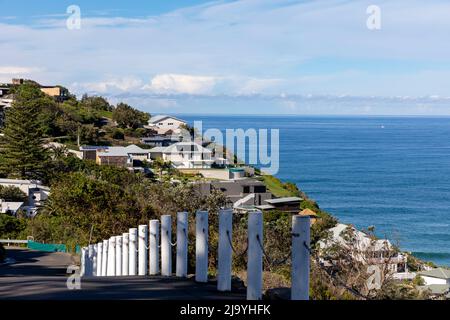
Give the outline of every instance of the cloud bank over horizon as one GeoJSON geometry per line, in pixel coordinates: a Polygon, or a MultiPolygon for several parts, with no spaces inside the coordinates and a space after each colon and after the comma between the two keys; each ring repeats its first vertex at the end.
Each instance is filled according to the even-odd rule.
{"type": "Polygon", "coordinates": [[[450,115],[450,19],[450,2],[441,0],[432,0],[425,3],[418,0],[379,1],[307,0],[299,1],[285,0],[275,1],[263,0],[196,2],[185,8],[183,2],[173,1],[170,10],[155,13],[142,5],[139,15],[123,9],[100,12],[108,7],[108,2],[100,1],[95,9],[84,0],[78,1],[82,15],[81,30],[67,30],[65,7],[50,5],[48,15],[30,13],[28,19],[16,19],[14,10],[0,15],[1,41],[0,83],[8,81],[13,77],[31,78],[44,84],[62,84],[77,94],[101,94],[115,101],[122,100],[149,112],[204,113],[254,113],[349,114],[450,115]],[[370,30],[366,27],[367,7],[376,3],[381,9],[381,30],[370,30]]]}

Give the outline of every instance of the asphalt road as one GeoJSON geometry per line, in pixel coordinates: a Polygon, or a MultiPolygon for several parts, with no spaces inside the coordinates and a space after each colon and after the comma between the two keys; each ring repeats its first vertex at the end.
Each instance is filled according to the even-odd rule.
{"type": "Polygon", "coordinates": [[[0,265],[0,300],[10,299],[15,300],[81,300],[140,299],[149,300],[228,300],[245,299],[245,290],[237,290],[230,293],[221,293],[216,290],[216,284],[212,282],[207,284],[197,283],[191,279],[181,279],[174,277],[167,278],[163,277],[138,276],[128,277],[81,277],[81,290],[69,290],[66,285],[69,275],[66,268],[73,263],[71,255],[64,253],[50,253],[30,250],[22,248],[7,248],[7,255],[17,261],[13,264],[5,265],[0,265]]]}

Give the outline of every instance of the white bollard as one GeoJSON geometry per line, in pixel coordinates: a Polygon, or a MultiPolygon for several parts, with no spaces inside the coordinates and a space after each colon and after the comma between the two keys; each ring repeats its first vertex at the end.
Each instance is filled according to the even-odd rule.
{"type": "Polygon", "coordinates": [[[93,245],[88,245],[87,249],[88,251],[86,262],[85,273],[86,276],[92,276],[93,274],[93,260],[94,254],[93,245]]]}
{"type": "Polygon", "coordinates": [[[232,209],[228,209],[224,210],[219,210],[219,232],[218,255],[218,276],[217,287],[218,291],[231,291],[231,279],[232,257],[232,249],[231,245],[232,237],[232,223],[233,213],[232,209]]]}
{"type": "Polygon", "coordinates": [[[122,236],[116,236],[116,254],[115,252],[116,258],[116,270],[115,275],[118,276],[122,276],[122,236]]]}
{"type": "Polygon", "coordinates": [[[263,279],[262,268],[263,254],[261,246],[264,244],[263,239],[263,217],[262,213],[258,211],[259,212],[250,212],[248,218],[248,251],[247,274],[247,300],[260,300],[262,297],[262,287],[263,279]]]}
{"type": "Polygon", "coordinates": [[[93,244],[92,247],[93,251],[92,264],[92,276],[96,276],[97,274],[97,244],[93,244]]]}
{"type": "Polygon", "coordinates": [[[196,271],[195,280],[198,282],[208,282],[208,211],[198,211],[196,214],[196,271]]]}
{"type": "Polygon", "coordinates": [[[172,258],[171,237],[172,234],[171,227],[172,222],[171,215],[162,215],[161,218],[161,276],[171,276],[172,272],[172,258]]]}
{"type": "Polygon", "coordinates": [[[176,277],[187,277],[188,257],[188,240],[187,236],[188,234],[188,212],[177,212],[177,243],[176,266],[176,277]]]}
{"type": "Polygon", "coordinates": [[[97,248],[97,261],[96,272],[96,276],[101,276],[102,274],[102,264],[103,256],[102,258],[103,250],[103,244],[104,243],[100,242],[96,244],[97,248]]]}
{"type": "Polygon", "coordinates": [[[129,233],[123,233],[122,238],[122,275],[124,276],[128,276],[129,274],[129,253],[128,249],[129,243],[129,233]]]}
{"type": "Polygon", "coordinates": [[[87,254],[87,249],[86,247],[82,247],[81,250],[81,260],[80,265],[81,263],[80,270],[80,275],[81,277],[85,275],[86,271],[87,254]]]}
{"type": "Polygon", "coordinates": [[[129,231],[129,275],[134,277],[137,273],[137,241],[138,237],[136,228],[130,228],[129,231]]]}
{"type": "Polygon", "coordinates": [[[154,275],[159,274],[160,270],[159,263],[160,263],[159,254],[159,240],[160,236],[159,231],[159,220],[150,220],[149,225],[150,223],[150,240],[149,238],[150,246],[150,266],[149,273],[150,275],[154,275]]]}
{"type": "Polygon", "coordinates": [[[310,255],[308,248],[310,248],[310,216],[304,216],[294,215],[292,218],[292,269],[291,300],[309,300],[309,289],[310,255]]]}
{"type": "Polygon", "coordinates": [[[107,240],[103,240],[103,244],[102,261],[102,265],[101,276],[107,276],[107,271],[108,259],[109,249],[108,251],[109,241],[107,240]]]}
{"type": "Polygon", "coordinates": [[[139,239],[138,240],[138,251],[139,249],[138,255],[139,253],[138,262],[138,273],[141,277],[147,274],[148,256],[148,249],[147,245],[148,241],[148,225],[139,225],[138,232],[139,239]]]}
{"type": "Polygon", "coordinates": [[[108,245],[108,253],[107,272],[107,276],[115,276],[115,267],[116,263],[115,254],[115,237],[111,237],[109,240],[108,245]]]}

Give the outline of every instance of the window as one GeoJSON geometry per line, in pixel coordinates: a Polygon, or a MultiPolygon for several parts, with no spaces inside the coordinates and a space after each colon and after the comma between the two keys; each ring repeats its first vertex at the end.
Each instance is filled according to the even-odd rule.
{"type": "Polygon", "coordinates": [[[257,193],[265,193],[266,191],[266,186],[254,186],[254,192],[257,193]]]}
{"type": "Polygon", "coordinates": [[[243,193],[250,193],[250,187],[248,186],[243,186],[243,193]]]}

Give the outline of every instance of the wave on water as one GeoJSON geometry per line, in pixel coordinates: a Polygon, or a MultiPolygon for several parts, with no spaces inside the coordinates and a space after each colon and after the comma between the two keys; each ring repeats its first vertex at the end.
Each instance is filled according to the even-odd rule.
{"type": "Polygon", "coordinates": [[[412,254],[418,258],[425,261],[434,261],[439,265],[446,265],[445,261],[449,261],[450,259],[450,253],[442,252],[427,252],[413,251],[412,254]]]}

